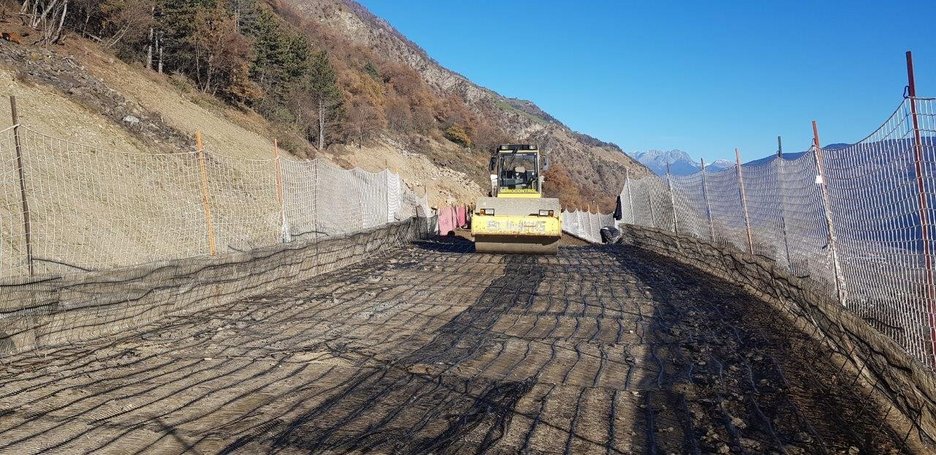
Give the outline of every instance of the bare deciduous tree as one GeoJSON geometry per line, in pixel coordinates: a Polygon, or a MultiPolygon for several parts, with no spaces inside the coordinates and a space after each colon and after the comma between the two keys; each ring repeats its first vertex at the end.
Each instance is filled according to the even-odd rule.
{"type": "Polygon", "coordinates": [[[111,36],[107,46],[113,47],[130,34],[135,41],[142,42],[147,32],[151,34],[155,20],[154,16],[155,6],[155,0],[106,0],[100,5],[100,10],[104,15],[107,28],[111,31],[111,36]]]}
{"type": "Polygon", "coordinates": [[[248,62],[252,59],[250,44],[242,35],[238,33],[235,19],[220,4],[215,7],[199,10],[195,16],[194,33],[191,37],[195,53],[196,79],[200,89],[206,93],[216,94],[219,89],[225,89],[235,82],[247,82],[248,62]]]}
{"type": "Polygon", "coordinates": [[[369,139],[377,132],[386,127],[384,120],[380,113],[375,107],[368,103],[358,100],[351,105],[348,111],[347,125],[348,129],[348,136],[353,137],[358,144],[358,148],[361,148],[365,142],[369,139]]]}
{"type": "Polygon", "coordinates": [[[20,14],[25,24],[36,30],[40,31],[40,42],[47,44],[59,43],[64,36],[63,30],[65,21],[69,8],[69,0],[24,0],[21,9],[20,14]]]}

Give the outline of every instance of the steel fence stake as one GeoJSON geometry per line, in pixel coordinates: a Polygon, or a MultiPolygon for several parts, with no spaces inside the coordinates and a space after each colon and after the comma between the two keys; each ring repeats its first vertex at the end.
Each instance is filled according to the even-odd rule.
{"type": "Polygon", "coordinates": [[[712,244],[716,244],[716,238],[711,209],[708,197],[708,191],[706,183],[705,172],[706,174],[704,159],[700,159],[701,171],[702,189],[703,197],[705,204],[706,214],[710,232],[712,244]]]}
{"type": "Polygon", "coordinates": [[[12,118],[15,149],[21,199],[21,204],[23,215],[23,221],[25,237],[26,256],[28,268],[28,273],[30,277],[34,276],[34,269],[32,248],[31,235],[30,214],[27,197],[25,172],[24,171],[22,155],[22,148],[19,130],[20,129],[18,115],[16,100],[16,96],[10,96],[11,112],[12,118]]]}
{"type": "Polygon", "coordinates": [[[676,211],[675,199],[673,190],[672,181],[670,170],[670,165],[671,164],[667,163],[666,168],[666,174],[671,205],[671,207],[673,214],[673,230],[675,234],[679,235],[678,224],[678,219],[676,211]]]}
{"type": "Polygon", "coordinates": [[[846,307],[847,299],[844,277],[842,276],[842,272],[836,246],[837,241],[833,221],[831,207],[823,165],[823,157],[816,120],[812,122],[814,144],[813,145],[815,161],[819,175],[819,182],[823,203],[824,212],[828,233],[828,244],[832,258],[837,298],[842,305],[846,307]]]}
{"type": "Polygon", "coordinates": [[[928,202],[925,184],[926,174],[925,176],[923,145],[919,125],[919,119],[916,104],[915,80],[913,66],[912,53],[907,50],[906,55],[908,82],[907,91],[910,108],[914,137],[915,174],[919,196],[919,208],[923,254],[925,266],[925,276],[926,298],[929,303],[928,307],[930,336],[932,355],[936,361],[936,302],[934,288],[934,279],[932,270],[931,243],[929,232],[928,202]]]}
{"type": "Polygon", "coordinates": [[[196,131],[195,135],[197,156],[200,173],[201,189],[204,214],[206,226],[209,250],[209,254],[214,257],[217,253],[216,236],[213,224],[212,210],[210,204],[210,198],[206,159],[201,131],[196,131]]]}
{"type": "Polygon", "coordinates": [[[749,249],[749,254],[754,255],[754,251],[753,238],[749,219],[746,196],[741,165],[739,149],[735,148],[736,160],[736,167],[739,186],[740,197],[742,205],[742,209],[744,218],[749,249]]]}

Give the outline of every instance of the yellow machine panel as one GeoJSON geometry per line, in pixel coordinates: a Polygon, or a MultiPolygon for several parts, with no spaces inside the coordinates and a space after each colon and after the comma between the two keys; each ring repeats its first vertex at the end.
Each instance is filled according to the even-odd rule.
{"type": "Polygon", "coordinates": [[[558,218],[545,216],[496,216],[474,215],[472,221],[472,234],[477,235],[503,235],[560,237],[561,233],[561,223],[558,218]]]}
{"type": "Polygon", "coordinates": [[[493,153],[491,159],[491,197],[479,199],[472,218],[472,232],[477,252],[556,254],[562,233],[560,213],[561,209],[557,198],[543,198],[542,187],[544,181],[541,171],[544,159],[536,145],[501,145],[493,153]]]}

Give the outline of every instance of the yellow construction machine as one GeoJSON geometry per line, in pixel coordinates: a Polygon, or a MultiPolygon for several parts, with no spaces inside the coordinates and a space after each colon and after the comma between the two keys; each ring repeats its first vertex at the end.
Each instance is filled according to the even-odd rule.
{"type": "Polygon", "coordinates": [[[479,198],[473,213],[471,228],[477,252],[556,254],[561,236],[561,207],[558,199],[543,197],[543,178],[541,170],[546,168],[546,159],[536,145],[522,144],[499,145],[492,154],[490,163],[491,179],[491,197],[479,198]]]}

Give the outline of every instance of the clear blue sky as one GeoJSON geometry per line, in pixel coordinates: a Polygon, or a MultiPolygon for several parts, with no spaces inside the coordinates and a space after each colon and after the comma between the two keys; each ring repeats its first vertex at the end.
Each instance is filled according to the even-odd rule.
{"type": "Polygon", "coordinates": [[[900,102],[906,81],[905,50],[913,50],[919,96],[936,96],[936,0],[898,2],[865,0],[832,2],[728,1],[534,1],[362,0],[362,4],[394,26],[443,65],[506,96],[529,99],[576,130],[616,143],[629,153],[650,149],[681,149],[708,160],[733,157],[733,147],[739,147],[746,161],[775,152],[777,135],[783,136],[786,151],[806,150],[811,140],[810,120],[818,120],[823,143],[857,141],[876,129],[900,102]]]}

